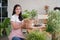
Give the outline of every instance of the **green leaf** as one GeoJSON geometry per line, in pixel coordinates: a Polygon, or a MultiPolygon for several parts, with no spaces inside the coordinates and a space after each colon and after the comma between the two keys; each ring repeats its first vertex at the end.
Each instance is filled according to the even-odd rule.
{"type": "Polygon", "coordinates": [[[33,18],[37,15],[37,11],[33,9],[32,11],[25,10],[23,14],[22,13],[22,17],[25,19],[26,18],[33,18]]]}
{"type": "Polygon", "coordinates": [[[35,31],[33,32],[34,31],[30,32],[29,35],[28,33],[26,38],[28,38],[25,40],[46,40],[47,38],[46,32],[35,31]]]}
{"type": "Polygon", "coordinates": [[[48,19],[46,29],[47,27],[46,31],[51,33],[56,32],[60,32],[60,11],[49,11],[48,14],[48,19]]]}

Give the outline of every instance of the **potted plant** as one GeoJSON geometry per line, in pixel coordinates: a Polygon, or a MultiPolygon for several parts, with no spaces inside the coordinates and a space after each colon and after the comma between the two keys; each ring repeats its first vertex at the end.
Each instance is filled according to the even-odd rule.
{"type": "Polygon", "coordinates": [[[47,40],[47,37],[46,32],[43,32],[36,30],[35,31],[31,31],[28,35],[27,33],[26,40],[47,40]]]}
{"type": "Polygon", "coordinates": [[[46,31],[50,33],[51,35],[52,33],[52,40],[58,40],[57,37],[58,33],[59,35],[60,29],[60,11],[49,11],[48,14],[48,19],[46,29],[46,31]],[[56,34],[57,34],[57,35],[56,36],[56,34]]]}
{"type": "Polygon", "coordinates": [[[22,13],[22,17],[25,19],[26,18],[33,19],[36,15],[37,17],[37,11],[33,9],[32,11],[25,10],[23,14],[22,13]]]}
{"type": "Polygon", "coordinates": [[[32,26],[33,22],[31,21],[33,20],[36,15],[37,17],[37,11],[33,9],[34,10],[29,11],[27,10],[26,9],[22,15],[23,18],[25,22],[25,26],[28,27],[26,26],[31,27],[30,26],[32,26]],[[29,26],[27,26],[29,25],[31,25],[29,26]]]}
{"type": "Polygon", "coordinates": [[[10,18],[5,18],[3,22],[1,23],[0,24],[0,36],[8,35],[7,34],[7,30],[5,29],[7,29],[10,22],[10,18]]]}

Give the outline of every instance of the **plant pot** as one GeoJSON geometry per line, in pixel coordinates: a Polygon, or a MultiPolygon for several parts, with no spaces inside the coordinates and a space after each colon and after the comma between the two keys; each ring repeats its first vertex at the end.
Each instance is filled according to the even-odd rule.
{"type": "Polygon", "coordinates": [[[33,20],[31,19],[25,19],[24,22],[25,27],[29,29],[32,27],[33,27],[32,23],[33,25],[33,20]]]}

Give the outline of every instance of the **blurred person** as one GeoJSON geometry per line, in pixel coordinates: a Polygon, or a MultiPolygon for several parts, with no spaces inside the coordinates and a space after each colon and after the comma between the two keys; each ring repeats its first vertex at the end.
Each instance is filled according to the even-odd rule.
{"type": "Polygon", "coordinates": [[[10,19],[12,27],[12,29],[9,36],[9,40],[24,40],[25,38],[23,34],[21,26],[23,21],[22,14],[22,9],[20,5],[18,4],[16,4],[13,9],[13,13],[11,19],[10,19]]]}

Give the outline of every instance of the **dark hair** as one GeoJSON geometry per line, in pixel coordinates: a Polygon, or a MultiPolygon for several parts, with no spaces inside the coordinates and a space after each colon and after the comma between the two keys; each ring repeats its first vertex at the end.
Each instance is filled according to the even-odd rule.
{"type": "MultiPolygon", "coordinates": [[[[22,7],[18,4],[17,3],[14,7],[12,15],[16,14],[15,13],[16,6],[17,7],[22,7]]],[[[18,17],[21,22],[23,20],[22,16],[22,12],[20,12],[19,17],[18,17]]]]}

